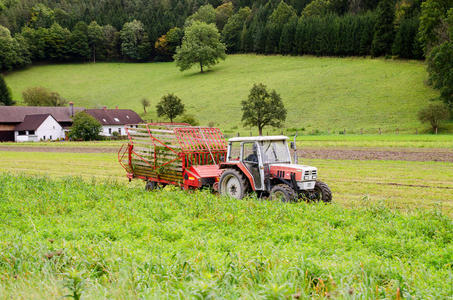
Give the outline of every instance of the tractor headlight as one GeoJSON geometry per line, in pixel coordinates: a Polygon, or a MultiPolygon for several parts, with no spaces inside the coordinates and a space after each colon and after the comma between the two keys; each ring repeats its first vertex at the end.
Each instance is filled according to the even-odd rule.
{"type": "Polygon", "coordinates": [[[316,179],[317,177],[318,176],[314,175],[313,174],[312,179],[316,179]]]}
{"type": "Polygon", "coordinates": [[[309,176],[304,176],[304,180],[309,180],[309,176]]]}

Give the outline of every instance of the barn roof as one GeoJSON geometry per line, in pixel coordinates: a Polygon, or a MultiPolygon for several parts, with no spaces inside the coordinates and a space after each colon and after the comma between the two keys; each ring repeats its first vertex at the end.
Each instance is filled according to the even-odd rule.
{"type": "Polygon", "coordinates": [[[99,121],[103,125],[119,125],[134,124],[143,123],[143,121],[137,113],[132,110],[126,109],[108,109],[104,108],[102,109],[86,109],[86,112],[99,121]]]}
{"type": "Polygon", "coordinates": [[[53,118],[51,114],[39,114],[35,115],[26,115],[23,122],[16,126],[15,129],[16,131],[33,130],[37,130],[39,127],[49,116],[53,118]]]}
{"type": "MultiPolygon", "coordinates": [[[[24,122],[25,116],[29,115],[50,114],[54,117],[57,122],[72,122],[71,113],[71,107],[55,107],[33,106],[0,106],[0,123],[19,123],[24,122]]],[[[84,108],[74,107],[74,113],[85,110],[84,108]]]]}

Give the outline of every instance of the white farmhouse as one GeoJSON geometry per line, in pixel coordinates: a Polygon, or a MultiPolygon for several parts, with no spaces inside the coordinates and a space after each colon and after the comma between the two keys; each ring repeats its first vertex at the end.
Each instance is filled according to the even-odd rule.
{"type": "Polygon", "coordinates": [[[35,115],[26,115],[23,122],[19,124],[15,127],[14,136],[16,142],[24,142],[46,140],[56,140],[65,138],[65,133],[63,128],[56,120],[51,114],[37,114],[35,115]]]}
{"type": "Polygon", "coordinates": [[[142,123],[144,122],[138,114],[132,110],[126,109],[108,109],[105,107],[101,109],[87,109],[84,111],[93,117],[100,122],[102,126],[102,130],[100,135],[107,136],[112,136],[116,132],[119,136],[127,134],[124,129],[125,125],[142,123]]]}

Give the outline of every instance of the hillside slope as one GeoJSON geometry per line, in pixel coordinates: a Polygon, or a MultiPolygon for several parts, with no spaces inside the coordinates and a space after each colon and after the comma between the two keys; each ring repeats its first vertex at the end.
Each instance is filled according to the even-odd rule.
{"type": "Polygon", "coordinates": [[[376,133],[379,127],[382,131],[393,132],[399,127],[400,132],[413,132],[417,129],[426,128],[418,122],[416,115],[419,109],[427,104],[431,98],[436,96],[437,92],[424,85],[426,74],[424,63],[416,61],[399,61],[378,59],[263,56],[249,55],[230,55],[226,60],[205,74],[201,74],[195,69],[181,74],[173,63],[118,63],[72,64],[37,66],[7,75],[6,80],[13,91],[14,99],[20,99],[22,91],[28,87],[37,86],[44,86],[56,91],[79,106],[93,107],[100,106],[131,108],[143,113],[139,100],[146,96],[152,103],[151,112],[146,118],[156,120],[154,106],[163,94],[172,92],[182,98],[189,113],[194,115],[205,125],[212,122],[231,133],[242,129],[240,102],[246,98],[253,83],[262,82],[280,93],[288,109],[287,128],[305,128],[305,132],[322,131],[336,132],[343,130],[359,132],[362,127],[365,132],[376,133]]]}

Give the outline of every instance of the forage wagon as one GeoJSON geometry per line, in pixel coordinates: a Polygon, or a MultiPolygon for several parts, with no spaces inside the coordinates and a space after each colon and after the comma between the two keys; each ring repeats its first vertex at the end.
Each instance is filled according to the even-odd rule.
{"type": "MultiPolygon", "coordinates": [[[[296,154],[293,163],[288,144],[288,137],[282,136],[238,137],[232,138],[227,142],[219,128],[201,127],[196,127],[183,123],[150,123],[127,125],[125,129],[129,139],[128,144],[121,147],[118,153],[118,160],[127,173],[129,179],[138,178],[146,181],[146,190],[152,190],[169,184],[179,186],[187,190],[207,187],[217,191],[221,194],[240,199],[253,192],[261,196],[284,201],[295,201],[299,199],[330,202],[333,197],[329,188],[324,182],[318,180],[317,168],[310,166],[298,165],[296,154]]],[[[295,143],[290,143],[291,147],[295,152],[295,143]]]]}

